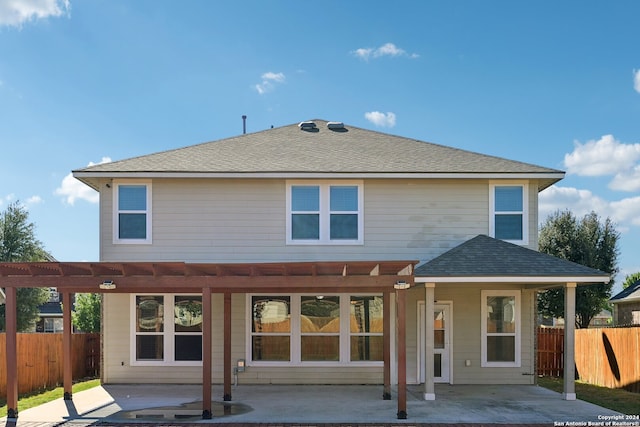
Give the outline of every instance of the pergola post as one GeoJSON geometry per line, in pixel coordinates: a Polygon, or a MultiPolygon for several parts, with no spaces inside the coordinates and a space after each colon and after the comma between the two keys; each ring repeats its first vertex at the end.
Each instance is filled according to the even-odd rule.
{"type": "Polygon", "coordinates": [[[212,293],[211,288],[205,287],[202,291],[202,308],[203,312],[202,325],[202,365],[203,369],[202,374],[203,400],[202,419],[212,419],[212,328],[212,293]]]}
{"type": "Polygon", "coordinates": [[[63,378],[64,400],[72,400],[73,367],[72,329],[71,313],[72,303],[72,292],[62,292],[63,324],[63,352],[63,378]]]}
{"type": "Polygon", "coordinates": [[[386,290],[383,294],[383,371],[383,400],[391,400],[391,317],[391,292],[386,290]]]}
{"type": "Polygon", "coordinates": [[[6,360],[7,396],[6,400],[7,404],[7,418],[14,419],[18,417],[18,384],[17,361],[17,293],[15,287],[5,287],[5,294],[6,298],[5,300],[6,349],[6,360]]]}
{"type": "Polygon", "coordinates": [[[565,323],[564,330],[564,368],[563,399],[571,401],[576,400],[575,385],[575,321],[576,283],[565,283],[564,311],[565,315],[564,318],[565,323]]]}
{"type": "Polygon", "coordinates": [[[434,317],[435,295],[435,283],[425,283],[425,338],[425,349],[424,370],[425,374],[424,393],[424,400],[435,400],[434,369],[434,317]]]}
{"type": "Polygon", "coordinates": [[[407,400],[406,377],[406,288],[401,284],[396,286],[396,300],[397,348],[398,358],[397,362],[398,370],[398,404],[397,419],[407,419],[407,400]]]}
{"type": "Polygon", "coordinates": [[[224,354],[223,360],[224,372],[224,382],[223,401],[232,401],[231,385],[232,381],[232,371],[233,369],[231,359],[231,325],[232,321],[231,314],[231,293],[225,291],[224,296],[224,320],[223,324],[224,328],[223,344],[224,348],[223,350],[224,354]]]}

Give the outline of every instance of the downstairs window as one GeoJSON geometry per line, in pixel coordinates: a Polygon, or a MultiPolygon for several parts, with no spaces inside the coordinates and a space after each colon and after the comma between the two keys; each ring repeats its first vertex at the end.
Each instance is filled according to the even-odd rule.
{"type": "Polygon", "coordinates": [[[132,318],[136,320],[132,323],[133,330],[132,364],[141,365],[175,364],[192,365],[200,365],[202,360],[202,297],[198,295],[163,295],[132,295],[132,305],[133,311],[132,318]]]}

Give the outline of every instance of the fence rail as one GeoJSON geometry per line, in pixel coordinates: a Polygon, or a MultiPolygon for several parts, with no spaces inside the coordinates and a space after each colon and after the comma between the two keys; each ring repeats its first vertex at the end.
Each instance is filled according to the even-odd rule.
{"type": "MultiPolygon", "coordinates": [[[[579,329],[575,331],[575,355],[576,369],[580,379],[588,383],[610,388],[621,388],[640,394],[640,327],[626,327],[624,328],[605,328],[579,329]]],[[[540,375],[563,376],[563,350],[564,330],[560,328],[538,328],[538,336],[537,373],[540,375]]]]}
{"type": "MultiPolygon", "coordinates": [[[[18,333],[17,338],[18,385],[18,394],[24,394],[62,384],[63,380],[63,371],[62,334],[28,333],[18,333]]],[[[100,334],[72,334],[72,358],[73,380],[78,379],[98,376],[100,369],[100,334]]],[[[0,333],[0,360],[4,363],[0,363],[0,398],[6,398],[6,353],[6,337],[5,333],[0,333]]]]}

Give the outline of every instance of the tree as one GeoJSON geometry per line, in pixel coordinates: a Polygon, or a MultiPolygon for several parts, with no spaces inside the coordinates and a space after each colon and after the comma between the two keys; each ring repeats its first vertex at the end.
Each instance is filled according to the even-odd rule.
{"type": "Polygon", "coordinates": [[[640,272],[638,272],[631,274],[626,276],[626,277],[622,285],[622,288],[625,289],[633,285],[639,281],[640,281],[640,272]]]}
{"type": "Polygon", "coordinates": [[[91,333],[100,332],[101,320],[101,304],[102,298],[100,294],[86,293],[77,293],[75,299],[75,309],[72,315],[72,319],[75,326],[81,331],[91,333]]]}
{"type": "MultiPolygon", "coordinates": [[[[28,212],[17,201],[8,206],[6,210],[0,213],[0,262],[23,262],[46,261],[49,257],[42,245],[35,237],[35,224],[28,222],[28,212]]],[[[30,330],[38,319],[38,307],[49,300],[49,288],[17,288],[17,328],[19,332],[30,330]]],[[[1,305],[0,310],[0,330],[5,330],[5,305],[1,305]]]]}
{"type": "MultiPolygon", "coordinates": [[[[539,251],[605,272],[612,276],[612,280],[607,284],[602,283],[585,286],[579,286],[576,290],[576,317],[575,321],[578,328],[586,328],[593,317],[606,307],[614,282],[613,278],[618,271],[617,262],[619,253],[618,244],[620,236],[609,217],[601,223],[599,216],[594,212],[589,213],[579,221],[570,211],[557,211],[548,217],[540,230],[539,241],[539,251]]],[[[564,288],[548,290],[540,294],[538,300],[538,311],[544,315],[555,317],[564,317],[564,288]]]]}

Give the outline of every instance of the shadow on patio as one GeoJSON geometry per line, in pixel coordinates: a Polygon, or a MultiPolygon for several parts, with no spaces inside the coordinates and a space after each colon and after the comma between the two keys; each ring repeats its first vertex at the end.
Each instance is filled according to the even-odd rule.
{"type": "Polygon", "coordinates": [[[239,385],[233,389],[232,402],[222,402],[222,386],[213,386],[213,419],[202,420],[201,387],[197,385],[129,385],[121,384],[103,386],[75,394],[72,403],[61,399],[19,413],[17,427],[33,426],[35,422],[57,424],[73,420],[73,425],[94,423],[107,424],[154,423],[158,424],[177,423],[231,423],[235,424],[270,423],[301,423],[308,424],[339,423],[377,423],[398,425],[403,424],[445,423],[547,424],[573,422],[603,421],[603,417],[619,415],[614,412],[583,401],[564,401],[560,394],[537,386],[465,385],[436,385],[436,401],[422,400],[423,392],[422,386],[408,385],[407,420],[398,420],[395,389],[391,400],[382,400],[382,386],[360,385],[321,386],[305,385],[239,385]]]}

